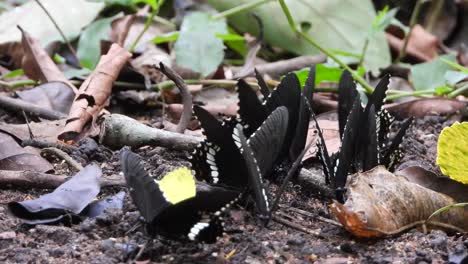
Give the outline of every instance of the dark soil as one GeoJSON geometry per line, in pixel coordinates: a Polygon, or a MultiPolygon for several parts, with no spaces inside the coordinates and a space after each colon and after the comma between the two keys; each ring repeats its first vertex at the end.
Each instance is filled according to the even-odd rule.
{"type": "MultiPolygon", "coordinates": [[[[167,240],[158,236],[152,240],[146,236],[138,212],[127,196],[123,210],[112,210],[94,219],[87,219],[73,227],[38,225],[34,227],[26,226],[7,212],[6,202],[37,198],[49,190],[26,190],[6,189],[0,190],[0,263],[115,263],[133,261],[138,253],[140,260],[150,259],[155,262],[192,263],[232,262],[237,263],[306,263],[310,262],[327,263],[447,263],[452,260],[454,264],[468,253],[468,235],[454,234],[449,235],[442,231],[431,231],[426,234],[416,228],[394,237],[374,240],[356,240],[340,227],[316,218],[299,214],[287,207],[298,208],[326,218],[330,218],[325,203],[297,185],[290,184],[281,204],[280,216],[302,227],[307,233],[273,221],[267,229],[247,211],[238,208],[230,212],[227,218],[227,234],[214,244],[200,244],[167,240]]],[[[433,171],[438,171],[435,163],[437,138],[442,128],[454,122],[444,117],[432,116],[417,120],[405,140],[403,163],[414,162],[422,164],[433,171]]],[[[169,152],[161,148],[142,148],[137,152],[144,157],[153,175],[161,175],[177,166],[188,165],[184,153],[169,152]]],[[[121,172],[116,151],[111,158],[100,163],[105,176],[117,175],[121,172]]],[[[101,196],[117,193],[120,188],[109,188],[101,191],[101,196]]],[[[316,161],[312,166],[318,168],[316,161]]]]}

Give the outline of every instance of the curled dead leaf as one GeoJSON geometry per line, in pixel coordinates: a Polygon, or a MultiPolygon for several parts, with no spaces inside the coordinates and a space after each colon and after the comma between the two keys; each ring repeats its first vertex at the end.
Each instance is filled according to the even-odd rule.
{"type": "Polygon", "coordinates": [[[135,20],[136,16],[137,15],[127,15],[112,21],[111,25],[110,38],[111,42],[116,43],[121,46],[123,46],[127,37],[130,28],[135,20]]]}
{"type": "Polygon", "coordinates": [[[20,27],[18,27],[22,33],[22,44],[24,52],[24,55],[22,59],[22,67],[25,73],[29,78],[43,82],[43,83],[55,81],[59,81],[65,83],[72,89],[74,93],[77,93],[77,89],[68,80],[60,70],[42,47],[39,41],[35,39],[20,27]]]}
{"type": "Polygon", "coordinates": [[[400,103],[388,104],[385,108],[391,112],[395,113],[402,118],[412,117],[423,117],[429,115],[446,114],[450,114],[463,109],[468,106],[467,102],[462,101],[443,98],[429,98],[425,99],[414,100],[409,102],[400,103]]]}
{"type": "Polygon", "coordinates": [[[39,155],[31,148],[23,148],[9,135],[5,133],[0,133],[0,170],[28,170],[40,172],[47,172],[53,170],[53,166],[47,161],[39,155]]]}
{"type": "MultiPolygon", "coordinates": [[[[436,57],[438,53],[438,49],[440,42],[438,38],[427,31],[420,25],[416,24],[413,28],[410,35],[407,46],[406,50],[406,54],[414,57],[420,60],[424,61],[428,61],[436,57]]],[[[404,44],[404,40],[392,35],[387,33],[386,36],[391,48],[397,51],[401,50],[404,44]]]]}
{"type": "Polygon", "coordinates": [[[101,111],[106,105],[112,90],[113,83],[117,78],[121,70],[127,61],[131,58],[131,54],[117,44],[113,44],[107,54],[102,56],[94,72],[82,84],[70,110],[69,116],[63,131],[57,138],[64,141],[72,141],[76,142],[80,139],[87,135],[95,136],[99,133],[99,129],[95,123],[98,116],[101,111]]]}
{"type": "MultiPolygon", "coordinates": [[[[363,173],[358,173],[351,176],[348,183],[348,197],[344,205],[335,201],[331,206],[331,210],[347,230],[357,237],[379,237],[398,233],[415,223],[423,223],[433,212],[442,207],[456,203],[453,199],[443,194],[438,193],[414,183],[412,183],[387,171],[383,166],[379,166],[371,170],[363,173]]],[[[457,208],[455,209],[446,211],[433,218],[428,224],[436,222],[438,223],[447,224],[462,230],[468,231],[468,209],[464,208],[457,208]]]]}
{"type": "Polygon", "coordinates": [[[45,83],[28,90],[18,91],[16,93],[21,100],[27,101],[45,108],[61,112],[61,113],[68,114],[73,101],[75,96],[75,92],[73,90],[70,86],[63,82],[55,81],[45,83]]]}

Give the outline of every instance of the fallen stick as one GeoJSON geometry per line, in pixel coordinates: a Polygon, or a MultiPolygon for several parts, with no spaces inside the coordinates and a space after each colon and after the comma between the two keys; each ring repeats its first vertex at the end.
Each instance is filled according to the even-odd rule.
{"type": "Polygon", "coordinates": [[[51,120],[57,120],[62,119],[68,116],[60,112],[40,107],[40,106],[18,99],[13,98],[6,96],[0,95],[0,108],[16,112],[20,112],[23,111],[30,114],[46,119],[51,120]]]}
{"type": "Polygon", "coordinates": [[[146,145],[159,146],[176,150],[192,150],[201,142],[202,138],[192,136],[168,131],[150,127],[141,123],[136,120],[126,116],[117,114],[112,114],[103,117],[99,139],[99,143],[103,144],[113,149],[119,149],[125,146],[136,148],[146,145]]]}
{"type": "MultiPolygon", "coordinates": [[[[32,171],[18,171],[0,170],[0,188],[18,187],[25,188],[52,189],[53,189],[59,186],[72,177],[61,175],[56,175],[32,171]]],[[[122,178],[100,178],[101,187],[120,186],[126,186],[125,180],[122,178]]]]}
{"type": "MultiPolygon", "coordinates": [[[[255,68],[262,74],[267,74],[273,77],[277,77],[289,72],[307,67],[309,67],[313,64],[324,62],[326,60],[326,56],[322,54],[312,56],[300,56],[295,58],[269,63],[256,65],[255,68]]],[[[254,76],[254,69],[252,68],[251,70],[242,74],[245,76],[254,76]]],[[[241,71],[242,71],[243,67],[235,67],[233,69],[234,75],[241,71]]]]}
{"type": "Polygon", "coordinates": [[[56,148],[64,151],[68,153],[72,153],[73,152],[78,151],[78,147],[72,146],[74,145],[69,145],[62,143],[59,141],[55,142],[51,142],[43,140],[37,139],[26,139],[21,142],[22,147],[29,146],[30,146],[43,149],[44,148],[56,148]]]}
{"type": "Polygon", "coordinates": [[[309,192],[315,193],[319,196],[324,198],[333,199],[335,198],[334,192],[325,182],[323,174],[311,170],[303,169],[300,172],[297,180],[300,185],[309,192]]]}
{"type": "Polygon", "coordinates": [[[62,159],[69,165],[77,171],[79,171],[83,169],[83,166],[79,163],[76,161],[65,152],[57,148],[53,147],[49,147],[41,150],[41,153],[48,153],[57,156],[57,158],[62,159]]]}
{"type": "Polygon", "coordinates": [[[192,106],[193,102],[191,94],[189,91],[187,86],[182,78],[175,71],[170,68],[166,66],[160,61],[159,67],[155,66],[155,68],[167,76],[171,80],[175,83],[179,90],[182,98],[183,108],[182,114],[180,118],[179,124],[178,124],[175,132],[184,133],[192,116],[192,106]]]}

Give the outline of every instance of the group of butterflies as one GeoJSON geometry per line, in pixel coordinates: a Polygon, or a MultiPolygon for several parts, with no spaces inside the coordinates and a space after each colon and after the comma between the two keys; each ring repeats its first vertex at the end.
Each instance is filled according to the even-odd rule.
{"type": "Polygon", "coordinates": [[[238,81],[239,108],[237,118],[226,118],[220,121],[203,108],[195,104],[193,111],[201,126],[205,139],[202,143],[198,145],[189,158],[192,171],[185,168],[181,168],[169,173],[160,181],[155,181],[144,169],[139,156],[126,149],[121,152],[122,169],[133,200],[146,222],[147,231],[151,235],[159,234],[171,238],[182,238],[210,243],[215,242],[224,232],[223,214],[233,205],[242,201],[254,201],[255,214],[266,223],[271,217],[273,206],[263,180],[278,181],[283,175],[285,181],[297,174],[300,163],[306,150],[306,140],[311,116],[316,122],[319,138],[317,143],[320,157],[326,176],[326,183],[336,190],[336,199],[343,202],[347,175],[356,171],[369,169],[379,164],[390,166],[396,162],[398,147],[410,121],[406,122],[395,138],[390,142],[387,135],[389,125],[392,121],[387,113],[381,109],[388,83],[387,76],[378,85],[365,108],[361,106],[360,100],[353,81],[349,73],[345,72],[340,82],[339,103],[339,119],[342,144],[339,152],[329,156],[320,128],[311,107],[315,78],[315,70],[313,66],[302,90],[296,74],[290,73],[285,76],[276,89],[271,92],[260,75],[256,75],[263,99],[259,99],[254,89],[242,79],[238,81]],[[201,183],[196,184],[192,175],[201,183]]]}

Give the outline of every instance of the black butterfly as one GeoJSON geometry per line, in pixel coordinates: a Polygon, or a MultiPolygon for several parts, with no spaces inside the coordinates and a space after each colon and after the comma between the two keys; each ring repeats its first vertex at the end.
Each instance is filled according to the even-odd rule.
{"type": "Polygon", "coordinates": [[[380,164],[385,165],[387,169],[392,170],[400,157],[399,146],[407,129],[413,119],[406,120],[398,133],[390,142],[388,138],[388,134],[393,118],[382,107],[389,81],[389,76],[385,76],[379,83],[375,89],[372,95],[369,96],[367,105],[363,108],[361,105],[360,98],[350,73],[345,70],[339,84],[339,94],[338,111],[339,129],[342,140],[340,151],[337,154],[330,156],[326,148],[324,140],[317,121],[315,119],[318,130],[319,139],[318,143],[319,157],[322,163],[324,170],[326,183],[330,184],[336,191],[337,198],[340,202],[344,202],[345,185],[348,174],[355,173],[359,171],[367,171],[380,164]]]}
{"type": "Polygon", "coordinates": [[[270,95],[263,80],[257,73],[257,77],[263,96],[268,95],[263,102],[259,100],[254,90],[244,80],[239,80],[238,84],[239,104],[239,118],[244,127],[244,134],[248,137],[257,129],[271,112],[280,106],[284,106],[288,109],[289,115],[289,123],[285,141],[280,151],[278,165],[281,161],[286,160],[290,163],[294,162],[304,148],[307,135],[309,121],[311,113],[311,109],[310,104],[312,100],[315,77],[315,68],[311,68],[303,91],[301,92],[299,81],[294,73],[290,73],[286,75],[276,89],[270,95]]]}
{"type": "Polygon", "coordinates": [[[270,114],[259,128],[252,135],[245,145],[241,139],[245,137],[243,131],[239,131],[239,125],[233,120],[226,121],[222,123],[205,110],[198,106],[194,106],[194,113],[200,122],[206,140],[197,147],[189,158],[196,178],[210,183],[243,192],[250,190],[254,197],[260,215],[264,216],[268,215],[268,202],[265,189],[262,182],[262,178],[266,176],[271,170],[280,151],[278,147],[282,145],[288,128],[288,110],[284,107],[279,107],[270,114]],[[251,151],[249,146],[255,146],[255,149],[251,151]],[[258,170],[260,173],[253,173],[258,170]],[[253,152],[253,156],[249,155],[253,152]]]}
{"type": "MultiPolygon", "coordinates": [[[[121,154],[121,160],[122,168],[127,184],[130,189],[130,194],[135,204],[146,222],[147,231],[151,235],[160,234],[170,238],[184,238],[195,241],[201,241],[209,243],[215,242],[217,238],[223,234],[223,227],[222,214],[233,204],[239,199],[239,192],[217,187],[212,187],[202,190],[196,192],[195,196],[185,199],[174,204],[163,189],[147,173],[142,166],[139,156],[125,148],[121,154]]],[[[174,186],[172,191],[177,191],[178,186],[174,186]]]]}

